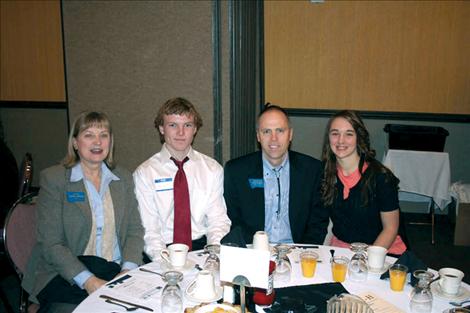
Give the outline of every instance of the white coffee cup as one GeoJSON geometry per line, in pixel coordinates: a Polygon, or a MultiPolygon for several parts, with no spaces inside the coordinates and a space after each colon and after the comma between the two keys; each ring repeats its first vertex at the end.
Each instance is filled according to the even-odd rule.
{"type": "Polygon", "coordinates": [[[205,301],[213,301],[217,294],[216,291],[213,273],[207,270],[199,271],[195,280],[189,285],[188,290],[188,294],[194,298],[202,302],[205,301]]]}
{"type": "Polygon", "coordinates": [[[264,231],[258,231],[254,234],[253,239],[253,248],[259,250],[263,250],[270,251],[270,248],[268,234],[264,231]]]}
{"type": "Polygon", "coordinates": [[[450,295],[456,295],[459,291],[462,280],[464,276],[463,272],[457,269],[451,268],[443,268],[438,271],[440,276],[439,283],[440,287],[443,293],[450,295]]]}
{"type": "Polygon", "coordinates": [[[369,246],[367,249],[368,260],[368,264],[370,268],[379,270],[383,268],[384,266],[387,249],[383,247],[379,246],[369,246]]]}
{"type": "Polygon", "coordinates": [[[160,253],[161,257],[167,262],[174,268],[182,268],[186,264],[186,260],[189,249],[189,248],[186,244],[182,244],[178,243],[177,244],[173,244],[169,245],[166,249],[163,249],[160,253]]]}

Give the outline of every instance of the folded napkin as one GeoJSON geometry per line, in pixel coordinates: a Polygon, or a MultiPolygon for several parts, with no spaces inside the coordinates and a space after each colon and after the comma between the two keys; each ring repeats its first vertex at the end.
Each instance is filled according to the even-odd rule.
{"type": "Polygon", "coordinates": [[[276,293],[275,302],[268,311],[266,308],[265,311],[274,313],[279,312],[309,313],[318,312],[326,312],[327,301],[335,295],[339,295],[343,293],[348,293],[341,283],[325,283],[321,284],[316,284],[300,286],[296,286],[283,288],[275,288],[276,293]]]}
{"type": "MultiPolygon", "coordinates": [[[[410,284],[413,286],[419,281],[412,274],[415,270],[421,270],[419,269],[426,270],[428,268],[423,261],[418,258],[414,253],[408,250],[407,250],[399,257],[395,263],[396,264],[400,264],[404,265],[408,267],[408,272],[411,273],[411,280],[410,284]]],[[[387,270],[386,272],[382,274],[380,278],[383,279],[389,279],[389,273],[387,270]]]]}
{"type": "Polygon", "coordinates": [[[243,231],[241,227],[239,226],[235,226],[237,227],[232,228],[229,233],[224,236],[221,241],[221,244],[228,244],[239,247],[244,248],[246,248],[246,241],[244,238],[243,231]]]}

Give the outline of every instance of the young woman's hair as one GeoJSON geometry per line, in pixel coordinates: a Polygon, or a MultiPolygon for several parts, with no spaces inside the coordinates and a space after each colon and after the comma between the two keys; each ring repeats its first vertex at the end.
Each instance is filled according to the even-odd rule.
{"type": "Polygon", "coordinates": [[[348,121],[352,126],[356,134],[357,140],[357,145],[356,149],[360,159],[358,168],[361,173],[365,161],[369,164],[368,172],[372,175],[364,175],[365,180],[362,191],[362,204],[367,205],[370,192],[375,192],[375,187],[373,184],[375,176],[379,172],[388,174],[387,177],[392,177],[396,182],[398,189],[398,179],[385,167],[375,159],[376,151],[370,148],[370,140],[369,133],[357,112],[350,110],[344,110],[334,114],[328,121],[324,135],[324,140],[322,152],[322,160],[324,164],[324,177],[322,185],[322,198],[325,205],[328,206],[332,205],[337,194],[336,186],[336,174],[337,170],[336,157],[331,148],[329,140],[329,134],[331,125],[335,119],[342,118],[348,121]]]}
{"type": "Polygon", "coordinates": [[[104,161],[109,168],[113,169],[115,165],[114,163],[113,154],[114,143],[112,130],[110,121],[106,114],[101,112],[83,112],[77,116],[72,125],[68,140],[67,149],[67,154],[61,163],[67,168],[71,168],[81,160],[77,152],[74,148],[73,144],[73,140],[77,138],[82,132],[91,127],[95,127],[107,129],[110,135],[110,142],[109,153],[104,161]]]}

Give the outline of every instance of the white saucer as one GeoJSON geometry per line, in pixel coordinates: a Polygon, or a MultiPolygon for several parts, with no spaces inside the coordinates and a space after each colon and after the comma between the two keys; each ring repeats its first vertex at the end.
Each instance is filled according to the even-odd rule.
{"type": "Polygon", "coordinates": [[[196,283],[195,279],[187,288],[185,294],[186,292],[186,298],[191,301],[201,303],[209,303],[214,302],[222,298],[223,294],[223,288],[219,286],[215,286],[216,291],[216,295],[213,298],[205,299],[196,298],[192,293],[194,292],[195,286],[195,281],[196,283]]]}
{"type": "Polygon", "coordinates": [[[433,294],[434,295],[438,297],[446,300],[455,301],[462,301],[470,297],[470,291],[465,288],[462,286],[460,286],[458,293],[454,295],[450,295],[443,292],[440,286],[439,281],[436,281],[431,284],[431,290],[433,294]]]}
{"type": "Polygon", "coordinates": [[[372,268],[368,266],[368,269],[369,273],[376,274],[382,274],[388,270],[391,265],[389,262],[385,262],[382,268],[380,269],[372,268]]]}
{"type": "Polygon", "coordinates": [[[163,259],[158,262],[160,262],[160,266],[163,272],[164,271],[168,271],[172,270],[176,271],[185,272],[189,271],[193,269],[196,263],[193,261],[189,259],[186,260],[186,264],[182,267],[174,267],[170,264],[164,260],[163,259]]]}

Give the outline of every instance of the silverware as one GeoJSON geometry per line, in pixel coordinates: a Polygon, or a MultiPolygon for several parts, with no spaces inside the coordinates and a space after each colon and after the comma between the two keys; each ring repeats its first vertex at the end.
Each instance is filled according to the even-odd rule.
{"type": "Polygon", "coordinates": [[[154,310],[148,307],[137,304],[130,302],[122,300],[106,295],[101,295],[98,297],[108,300],[110,300],[114,302],[120,303],[138,308],[152,312],[154,312],[154,310]]]}
{"type": "Polygon", "coordinates": [[[320,247],[316,245],[294,245],[291,247],[299,249],[317,249],[320,247]]]}
{"type": "Polygon", "coordinates": [[[450,302],[448,303],[454,306],[458,306],[459,307],[466,303],[470,303],[470,299],[466,299],[466,300],[459,302],[450,302]]]}
{"type": "Polygon", "coordinates": [[[162,277],[163,277],[163,274],[159,273],[155,271],[154,271],[144,268],[140,267],[142,268],[139,268],[139,270],[144,272],[151,273],[158,275],[162,277]]]}
{"type": "Polygon", "coordinates": [[[119,306],[124,308],[125,310],[131,312],[129,311],[134,311],[138,309],[137,307],[128,307],[120,303],[115,302],[112,300],[107,299],[106,301],[105,299],[105,302],[111,304],[119,306]]]}

